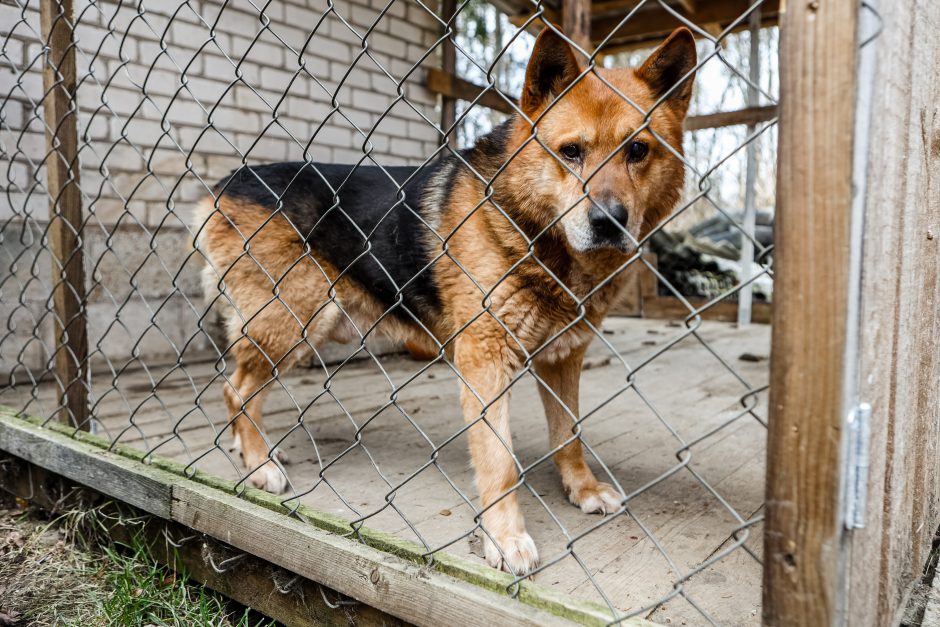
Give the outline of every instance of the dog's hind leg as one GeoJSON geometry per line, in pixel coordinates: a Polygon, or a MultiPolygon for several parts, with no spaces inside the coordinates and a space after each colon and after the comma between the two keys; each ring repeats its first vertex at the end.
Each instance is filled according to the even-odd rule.
{"type": "Polygon", "coordinates": [[[575,424],[579,417],[579,384],[585,348],[574,351],[560,360],[548,363],[536,360],[536,372],[543,384],[538,385],[548,424],[551,449],[559,449],[553,456],[560,473],[564,489],[571,503],[579,507],[586,513],[612,513],[620,509],[622,497],[611,484],[599,482],[585,461],[581,441],[575,424]]]}
{"type": "Polygon", "coordinates": [[[278,493],[287,487],[287,478],[277,462],[282,460],[277,450],[271,450],[263,429],[262,405],[269,392],[311,346],[315,348],[336,324],[340,312],[335,305],[321,307],[327,300],[330,285],[322,269],[304,249],[299,236],[287,220],[258,207],[222,197],[215,213],[203,206],[204,224],[197,244],[210,262],[213,275],[208,283],[217,283],[222,291],[228,336],[237,367],[224,391],[229,420],[234,420],[235,443],[240,449],[250,482],[257,487],[278,493]]]}

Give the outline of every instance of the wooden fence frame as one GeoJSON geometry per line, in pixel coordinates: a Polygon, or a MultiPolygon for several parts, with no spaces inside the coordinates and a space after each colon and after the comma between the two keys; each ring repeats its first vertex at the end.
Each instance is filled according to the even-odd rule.
{"type": "MultiPolygon", "coordinates": [[[[908,0],[880,16],[879,34],[869,43],[869,61],[861,60],[859,26],[864,19],[858,0],[788,3],[781,22],[781,86],[778,203],[765,536],[763,618],[766,625],[869,625],[895,622],[925,559],[940,518],[940,280],[940,86],[940,44],[930,28],[940,23],[940,2],[908,0]],[[852,408],[863,402],[871,404],[871,442],[849,442],[852,408]],[[867,506],[855,520],[846,516],[846,506],[854,499],[845,482],[855,472],[866,472],[867,506]],[[853,451],[870,460],[864,466],[853,451]]],[[[442,554],[431,569],[423,563],[423,548],[366,528],[361,543],[336,535],[349,527],[323,513],[301,507],[311,525],[286,515],[277,498],[252,489],[235,497],[234,486],[200,474],[186,479],[179,465],[156,458],[145,464],[139,453],[54,424],[44,429],[5,410],[0,411],[0,449],[44,469],[93,488],[167,521],[180,523],[409,622],[434,625],[465,621],[552,624],[564,619],[603,624],[607,610],[523,581],[517,603],[500,594],[512,581],[508,575],[442,554]]],[[[57,286],[83,285],[79,229],[82,222],[75,163],[74,50],[67,22],[52,10],[72,3],[41,0],[51,66],[45,73],[51,239],[60,270],[57,286]]],[[[84,339],[81,292],[57,288],[57,356],[81,356],[84,339]]],[[[83,424],[87,410],[82,359],[58,359],[63,411],[83,424]]]]}
{"type": "Polygon", "coordinates": [[[940,211],[940,95],[936,78],[940,68],[940,45],[931,30],[940,22],[940,3],[908,0],[879,12],[877,3],[865,7],[855,0],[789,3],[781,24],[781,87],[776,246],[764,564],[763,618],[766,625],[897,625],[914,583],[920,576],[940,520],[940,308],[940,261],[936,233],[940,211]],[[862,405],[871,407],[867,425],[862,405]]]}
{"type": "MultiPolygon", "coordinates": [[[[198,472],[187,474],[181,464],[156,456],[144,458],[144,453],[53,422],[42,428],[40,419],[20,417],[13,409],[0,406],[0,450],[57,476],[73,481],[160,519],[179,524],[409,623],[432,626],[463,624],[560,625],[565,624],[606,625],[611,621],[610,609],[598,604],[579,600],[527,580],[514,585],[514,576],[441,552],[428,565],[424,547],[389,534],[364,527],[357,529],[357,540],[345,536],[351,531],[347,520],[303,505],[286,508],[278,497],[250,487],[237,494],[235,483],[198,472]],[[511,590],[517,594],[515,600],[507,594],[511,590]]],[[[636,627],[652,625],[643,619],[629,619],[621,624],[636,627]]]]}

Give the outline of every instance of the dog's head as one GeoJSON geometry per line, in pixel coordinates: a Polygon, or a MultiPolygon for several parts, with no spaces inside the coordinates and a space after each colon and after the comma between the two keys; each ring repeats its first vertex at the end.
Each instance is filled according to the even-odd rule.
{"type": "Polygon", "coordinates": [[[683,123],[689,104],[697,53],[691,31],[681,27],[672,33],[639,68],[600,69],[584,73],[571,47],[554,31],[546,28],[538,37],[528,65],[520,106],[528,121],[521,117],[516,126],[516,136],[520,143],[531,137],[534,125],[537,141],[529,140],[512,164],[516,186],[525,181],[523,193],[536,202],[525,203],[537,223],[558,218],[570,250],[580,254],[602,249],[615,249],[626,253],[670,212],[680,197],[685,169],[681,161],[683,123]]]}

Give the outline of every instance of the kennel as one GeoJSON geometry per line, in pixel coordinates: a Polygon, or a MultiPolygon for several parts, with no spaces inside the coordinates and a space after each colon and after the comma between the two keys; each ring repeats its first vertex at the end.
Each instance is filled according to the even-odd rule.
{"type": "MultiPolygon", "coordinates": [[[[230,595],[249,594],[230,583],[247,576],[240,554],[258,557],[318,585],[323,601],[302,597],[292,611],[253,595],[239,599],[288,622],[316,622],[303,608],[315,605],[338,621],[382,622],[390,616],[416,624],[538,623],[862,625],[894,623],[925,561],[939,521],[937,303],[940,125],[936,2],[906,2],[887,12],[876,3],[703,0],[424,3],[420,0],[136,3],[17,0],[0,5],[4,36],[0,59],[0,161],[6,166],[0,218],[0,331],[0,453],[33,471],[61,475],[190,531],[165,537],[172,546],[201,536],[229,544],[233,557],[210,565],[230,595]],[[619,513],[589,517],[568,504],[551,465],[536,376],[528,371],[512,384],[513,456],[522,471],[516,489],[543,561],[532,578],[501,573],[484,565],[481,522],[458,399],[461,375],[444,354],[423,355],[366,333],[350,345],[321,347],[310,364],[282,375],[273,367],[265,419],[270,441],[287,453],[288,493],[274,496],[251,489],[231,442],[222,390],[233,364],[198,285],[203,260],[192,245],[191,209],[218,178],[246,164],[283,160],[419,166],[453,152],[498,115],[516,113],[520,70],[532,33],[552,23],[583,51],[586,68],[634,62],[677,26],[688,26],[699,41],[699,76],[701,99],[686,122],[687,135],[732,128],[701,154],[688,145],[686,198],[661,228],[675,235],[690,214],[719,219],[737,240],[737,270],[709,278],[707,295],[681,290],[651,236],[621,271],[630,275],[619,307],[596,332],[582,371],[580,433],[593,466],[624,497],[619,513]],[[756,236],[761,185],[776,193],[772,245],[756,236]],[[772,279],[772,305],[758,298],[758,283],[772,279]],[[721,194],[727,185],[739,188],[739,206],[721,194]]],[[[723,269],[714,240],[689,245],[723,269]]]]}

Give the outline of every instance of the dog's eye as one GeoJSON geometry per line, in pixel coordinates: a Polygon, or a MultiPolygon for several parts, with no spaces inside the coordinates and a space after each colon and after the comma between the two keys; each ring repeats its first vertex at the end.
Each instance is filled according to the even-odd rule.
{"type": "Polygon", "coordinates": [[[628,152],[628,159],[632,162],[637,162],[643,160],[648,153],[648,146],[646,143],[639,141],[633,141],[629,147],[628,152]]]}
{"type": "Polygon", "coordinates": [[[560,148],[560,154],[566,159],[570,161],[580,161],[582,154],[581,147],[577,144],[571,143],[573,144],[566,144],[560,148]]]}

